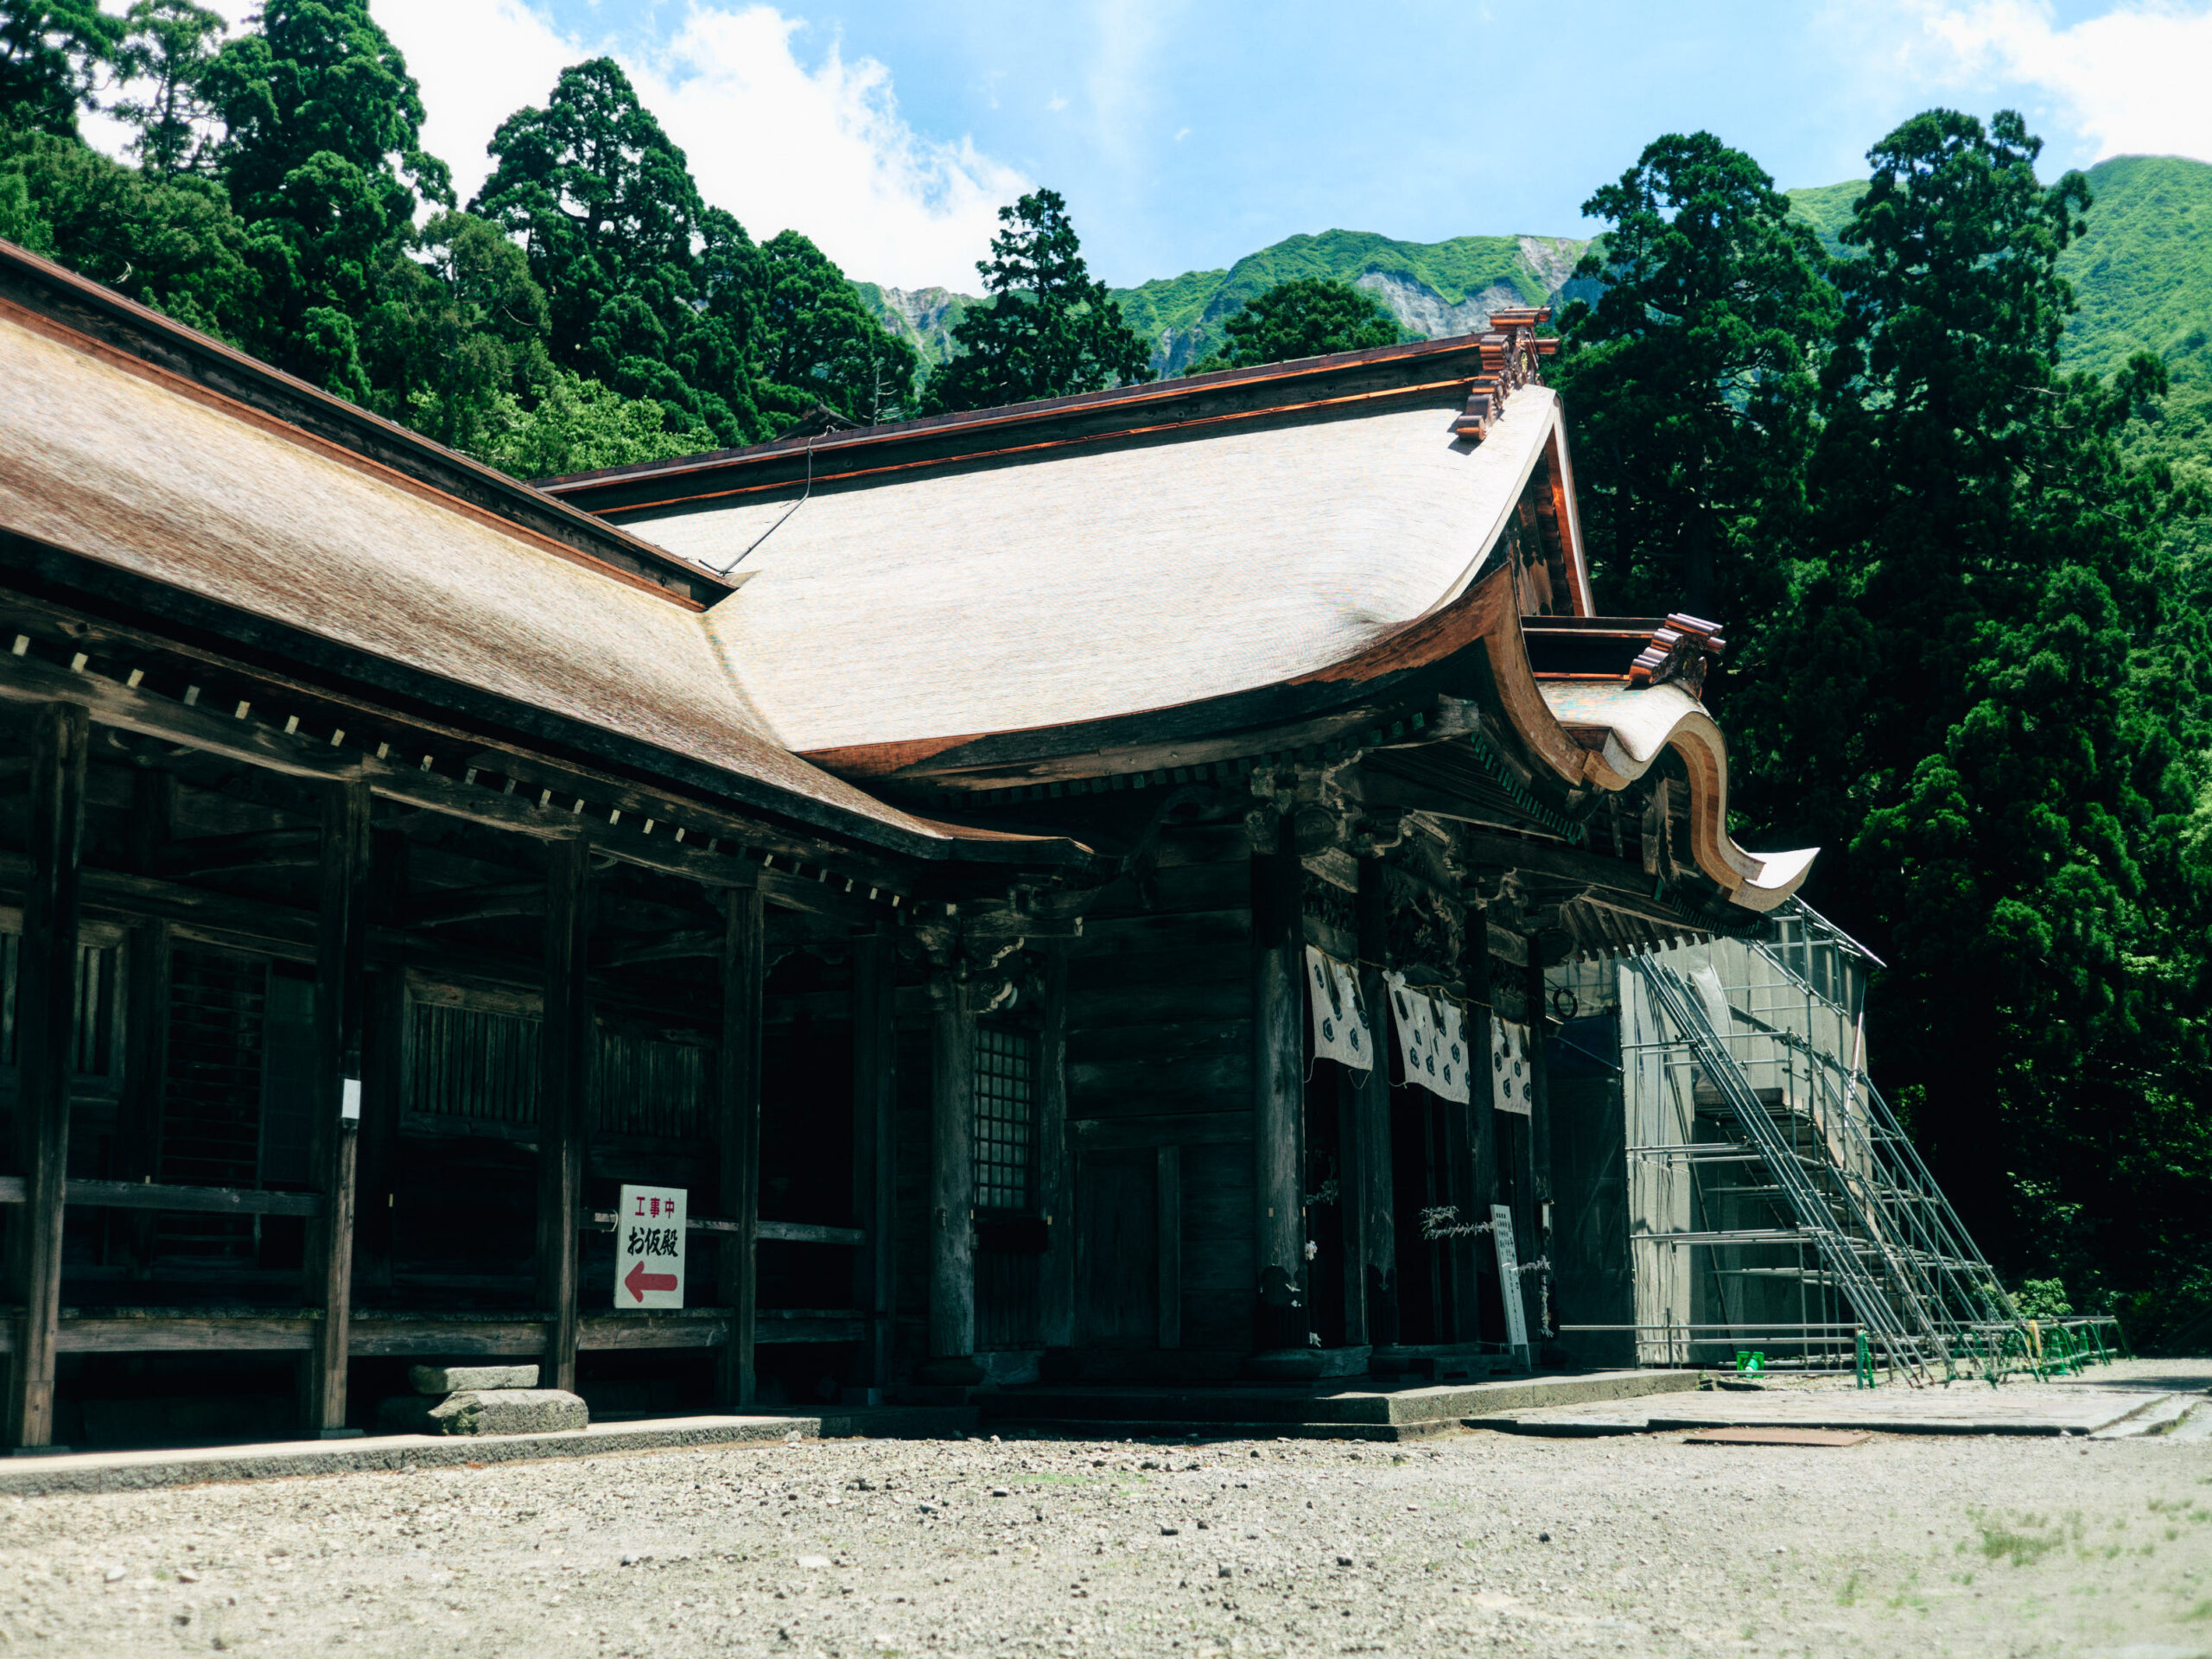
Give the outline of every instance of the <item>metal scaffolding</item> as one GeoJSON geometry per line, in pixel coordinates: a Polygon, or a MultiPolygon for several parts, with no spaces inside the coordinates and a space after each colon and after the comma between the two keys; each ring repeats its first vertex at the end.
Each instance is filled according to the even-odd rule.
{"type": "Polygon", "coordinates": [[[1640,1056],[1658,1067],[1665,1107],[1651,1135],[1629,1137],[1630,1166],[1668,1172],[1660,1186],[1689,1190],[1670,1204],[1670,1224],[1637,1232],[1640,1274],[1656,1252],[1679,1252],[1673,1279],[1690,1306],[1669,1306],[1661,1323],[1638,1313],[1638,1355],[1648,1363],[1725,1363],[1731,1346],[1760,1341],[1770,1363],[1868,1371],[1874,1363],[1916,1383],[2022,1368],[2041,1371],[2079,1349],[2101,1354],[2109,1321],[2075,1321],[2057,1331],[2024,1320],[1865,1071],[1861,1003],[1868,953],[1808,907],[1793,904],[1758,938],[1706,952],[1664,951],[1625,957],[1623,989],[1643,988],[1642,1029],[1624,1032],[1624,1062],[1640,1056]],[[1724,984],[1716,965],[1726,960],[1740,982],[1724,984]]]}

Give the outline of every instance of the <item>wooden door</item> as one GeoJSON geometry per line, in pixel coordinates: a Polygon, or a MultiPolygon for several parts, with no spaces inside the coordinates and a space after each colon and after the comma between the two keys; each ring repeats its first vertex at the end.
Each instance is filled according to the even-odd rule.
{"type": "Polygon", "coordinates": [[[1084,1153],[1077,1162],[1077,1346],[1151,1349],[1158,1342],[1158,1153],[1152,1148],[1084,1153]]]}

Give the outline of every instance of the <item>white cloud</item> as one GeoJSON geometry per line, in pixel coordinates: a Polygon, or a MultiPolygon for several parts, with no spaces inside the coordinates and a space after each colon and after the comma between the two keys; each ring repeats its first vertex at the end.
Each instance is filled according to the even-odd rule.
{"type": "Polygon", "coordinates": [[[2063,29],[2044,0],[1924,0],[1917,8],[1927,35],[1948,54],[1953,71],[2031,84],[2049,92],[2101,157],[2124,153],[2177,154],[2212,161],[2212,93],[2207,91],[2207,70],[2212,64],[2212,8],[2158,3],[2126,3],[2063,29]]]}
{"type": "MultiPolygon", "coordinates": [[[[457,195],[466,204],[488,174],[486,144],[503,119],[525,105],[543,105],[563,67],[596,55],[614,55],[672,139],[685,150],[704,199],[734,213],[760,241],[789,227],[807,234],[852,276],[906,288],[939,284],[970,290],[996,224],[996,208],[1032,187],[1020,172],[978,152],[966,138],[952,143],[919,135],[900,117],[887,67],[868,57],[847,60],[834,43],[813,67],[800,62],[791,41],[806,25],[766,4],[732,7],[694,4],[677,35],[649,54],[558,30],[522,0],[376,0],[374,16],[402,50],[426,105],[425,147],[453,167],[457,195]]],[[[102,117],[85,122],[87,138],[118,153],[127,134],[102,117]]],[[[216,0],[235,22],[258,8],[256,0],[216,0]]]]}

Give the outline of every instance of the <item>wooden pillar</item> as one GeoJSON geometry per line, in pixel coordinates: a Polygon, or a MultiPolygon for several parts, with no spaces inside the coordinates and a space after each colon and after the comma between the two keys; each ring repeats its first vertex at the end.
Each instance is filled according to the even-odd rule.
{"type": "Polygon", "coordinates": [[[315,1007],[316,1085],[310,1129],[310,1179],[323,1198],[322,1213],[309,1223],[303,1290],[308,1303],[321,1309],[308,1363],[308,1430],[316,1435],[345,1428],[359,1128],[362,1097],[372,798],[365,782],[326,785],[321,829],[315,1007]]]}
{"type": "MultiPolygon", "coordinates": [[[[167,923],[154,919],[134,928],[127,942],[124,1076],[117,1128],[117,1179],[145,1184],[158,1179],[166,1082],[167,1041],[170,1002],[170,929],[167,923]]],[[[176,788],[174,773],[146,769],[135,774],[130,835],[132,867],[141,875],[158,876],[161,855],[168,840],[176,788]]],[[[142,1281],[151,1278],[157,1241],[158,1214],[151,1210],[109,1211],[110,1239],[118,1242],[130,1278],[142,1281]]]]}
{"type": "Polygon", "coordinates": [[[90,721],[85,707],[49,703],[34,711],[26,842],[28,860],[17,982],[17,1094],[14,1118],[27,1195],[10,1227],[9,1275],[23,1311],[9,1372],[5,1430],[12,1447],[46,1447],[53,1444],[66,1171],[74,1043],[82,834],[90,721]]]}
{"type": "MultiPolygon", "coordinates": [[[[1524,1262],[1551,1257],[1551,1230],[1548,1222],[1553,1191],[1548,1066],[1548,995],[1538,939],[1532,934],[1528,940],[1529,1058],[1530,1065],[1529,1143],[1529,1241],[1521,1252],[1524,1262]]],[[[1525,1274],[1532,1347],[1541,1352],[1541,1334],[1549,1325],[1545,1292],[1552,1276],[1543,1272],[1525,1274]]]]}
{"type": "Polygon", "coordinates": [[[729,891],[723,895],[724,933],[721,964],[722,1014],[717,1077],[715,1139],[719,1160],[717,1201],[723,1219],[737,1224],[738,1231],[721,1236],[716,1246],[719,1300],[730,1321],[718,1369],[718,1390],[724,1409],[742,1410],[754,1404],[762,1029],[766,963],[764,904],[758,890],[729,891]]]}
{"type": "Polygon", "coordinates": [[[541,1385],[570,1390],[575,1387],[578,1317],[578,1246],[582,1179],[588,1148],[588,1096],[595,1036],[588,988],[588,956],[589,927],[588,847],[581,838],[547,842],[547,899],[537,1131],[539,1142],[537,1243],[537,1297],[546,1331],[541,1385]]]}
{"type": "MultiPolygon", "coordinates": [[[[1459,972],[1470,1012],[1463,1023],[1465,1074],[1470,1084],[1468,1103],[1439,1102],[1446,1115],[1441,1202],[1454,1208],[1463,1226],[1489,1220],[1488,1201],[1481,1184],[1483,1132],[1491,1109],[1488,1024],[1487,931],[1483,911],[1471,906],[1465,912],[1459,972]]],[[[1480,1338],[1480,1285],[1484,1238],[1479,1235],[1460,1233],[1449,1237],[1443,1249],[1447,1292],[1446,1330],[1452,1342],[1469,1342],[1480,1338]]]]}
{"type": "Polygon", "coordinates": [[[1300,1142],[1302,1111],[1303,1042],[1300,893],[1301,874],[1288,813],[1255,830],[1250,870],[1254,1203],[1255,1295],[1255,1349],[1260,1352],[1306,1347],[1307,1323],[1300,1290],[1303,1263],[1300,1142]]]}
{"type": "MultiPolygon", "coordinates": [[[[933,1362],[970,1359],[975,1347],[975,1277],[973,1262],[973,1086],[976,1020],[964,987],[947,967],[931,972],[932,1033],[931,1248],[929,1288],[929,1357],[933,1362]]],[[[966,1367],[937,1366],[934,1375],[948,1382],[966,1379],[966,1367]]]]}
{"type": "Polygon", "coordinates": [[[1072,1199],[1072,1161],[1067,1146],[1068,1098],[1066,1055],[1068,958],[1065,945],[1050,947],[1044,959],[1044,1007],[1039,1058],[1038,1173],[1040,1211],[1046,1224],[1046,1251],[1040,1267],[1040,1338],[1047,1348],[1068,1347],[1073,1343],[1075,1312],[1075,1240],[1072,1199]]]}
{"type": "Polygon", "coordinates": [[[890,1386],[895,1323],[895,954],[892,938],[878,932],[855,939],[853,945],[854,1218],[868,1236],[855,1262],[856,1303],[868,1320],[862,1382],[879,1389],[890,1386]]]}
{"type": "MultiPolygon", "coordinates": [[[[368,976],[363,1036],[363,1089],[357,1179],[356,1255],[358,1281],[372,1292],[387,1294],[394,1287],[396,1191],[401,1179],[400,1122],[405,1107],[404,1063],[406,1011],[404,960],[389,961],[368,976]]],[[[406,893],[408,841],[396,830],[372,831],[369,914],[372,925],[397,926],[406,893]]]]}
{"type": "Polygon", "coordinates": [[[1357,952],[1362,961],[1362,995],[1376,1019],[1371,1036],[1376,1064],[1357,1081],[1345,1190],[1347,1243],[1359,1259],[1365,1334],[1348,1340],[1389,1346],[1400,1339],[1400,1323],[1390,1112],[1389,1056],[1393,1051],[1387,987],[1381,965],[1388,959],[1387,912],[1382,860],[1369,857],[1359,861],[1354,907],[1357,952]]]}
{"type": "MultiPolygon", "coordinates": [[[[1490,956],[1487,909],[1471,906],[1466,913],[1465,969],[1472,1013],[1468,1035],[1474,1057],[1471,1153],[1472,1206],[1462,1217],[1477,1224],[1488,1223],[1499,1196],[1497,1128],[1491,1060],[1493,1010],[1491,1004],[1493,967],[1490,956]]],[[[1473,1271],[1465,1310],[1468,1338],[1503,1339],[1502,1289],[1498,1287],[1494,1242],[1478,1235],[1473,1238],[1473,1271]],[[1484,1334],[1493,1325],[1495,1335],[1484,1334]]]]}

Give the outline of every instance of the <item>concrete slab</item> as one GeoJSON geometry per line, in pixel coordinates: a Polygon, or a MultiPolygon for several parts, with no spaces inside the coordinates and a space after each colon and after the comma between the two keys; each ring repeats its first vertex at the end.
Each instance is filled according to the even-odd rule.
{"type": "Polygon", "coordinates": [[[592,1425],[582,1431],[556,1433],[468,1436],[384,1435],[336,1441],[308,1440],[170,1450],[93,1452],[16,1459],[0,1465],[0,1496],[27,1497],[133,1491],[226,1481],[459,1466],[694,1446],[819,1438],[822,1420],[812,1415],[705,1416],[592,1425]]]}
{"type": "Polygon", "coordinates": [[[1777,1429],[1860,1430],[1897,1434],[2086,1435],[2109,1432],[2141,1414],[2166,1412],[2174,1395],[2163,1389],[2069,1382],[2015,1382],[1994,1389],[1980,1382],[1915,1389],[1895,1385],[1865,1391],[1832,1383],[1783,1384],[1757,1390],[1717,1390],[1669,1397],[1647,1405],[1613,1402],[1506,1412],[1469,1420],[1471,1426],[1520,1433],[1565,1437],[1696,1431],[1736,1427],[1777,1429]]]}
{"type": "Polygon", "coordinates": [[[1633,1370],[1504,1379],[1392,1389],[1255,1382],[1183,1387],[1046,1385],[978,1395],[977,1402],[991,1427],[1111,1438],[1199,1437],[1203,1439],[1337,1438],[1395,1441],[1457,1431],[1465,1418],[1544,1407],[1630,1400],[1694,1389],[1703,1374],[1694,1370],[1633,1370]]]}

